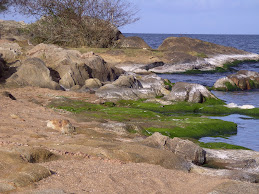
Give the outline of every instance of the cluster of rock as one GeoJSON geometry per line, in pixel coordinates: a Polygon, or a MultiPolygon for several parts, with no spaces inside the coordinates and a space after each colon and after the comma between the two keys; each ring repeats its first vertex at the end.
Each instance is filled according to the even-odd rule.
{"type": "Polygon", "coordinates": [[[156,132],[151,136],[142,141],[142,143],[148,146],[165,150],[168,150],[180,157],[191,163],[191,172],[213,176],[218,176],[223,178],[227,178],[231,179],[256,183],[259,181],[258,173],[259,165],[259,155],[257,152],[244,150],[220,150],[204,149],[192,142],[188,140],[181,139],[176,137],[172,139],[168,137],[156,132]],[[210,168],[203,167],[204,164],[216,167],[214,169],[210,168]]]}
{"type": "Polygon", "coordinates": [[[78,51],[65,49],[52,45],[40,44],[26,52],[26,59],[19,61],[21,53],[21,48],[15,43],[9,43],[0,45],[0,52],[3,59],[0,68],[0,74],[2,77],[6,74],[6,84],[16,84],[22,86],[35,86],[44,88],[48,88],[56,90],[67,89],[79,91],[96,91],[96,95],[101,98],[108,100],[121,100],[154,99],[158,96],[165,96],[163,100],[170,101],[185,101],[199,103],[204,102],[207,98],[217,98],[204,87],[198,84],[180,83],[175,84],[170,92],[164,83],[164,80],[155,74],[139,75],[132,73],[127,73],[120,69],[107,64],[103,59],[92,52],[82,54],[78,51]],[[6,67],[5,62],[9,63],[9,68],[5,74],[6,67]]]}
{"type": "Polygon", "coordinates": [[[259,54],[250,53],[245,51],[239,50],[235,48],[223,46],[200,40],[186,37],[170,37],[165,39],[158,49],[162,54],[157,61],[151,64],[143,65],[134,64],[128,65],[123,66],[122,68],[127,71],[129,70],[135,72],[143,72],[166,73],[177,73],[184,72],[192,70],[209,71],[214,70],[218,67],[222,67],[226,63],[232,62],[236,60],[259,60],[259,54]]]}
{"type": "MultiPolygon", "coordinates": [[[[85,85],[85,81],[91,78],[96,78],[103,82],[109,81],[113,81],[119,77],[124,71],[109,65],[100,57],[91,52],[89,53],[82,54],[78,51],[72,50],[68,50],[52,45],[40,44],[30,50],[26,53],[26,60],[22,60],[21,64],[18,65],[17,72],[11,75],[6,81],[8,83],[13,83],[24,86],[28,85],[33,86],[43,87],[53,89],[63,89],[61,88],[69,89],[76,86],[80,86],[81,87],[85,85]]],[[[7,48],[5,44],[0,46],[0,53],[4,53],[1,57],[10,64],[11,58],[15,64],[15,62],[19,56],[18,52],[13,51],[12,47],[8,47],[7,48]],[[10,55],[4,54],[9,52],[13,53],[13,56],[10,55]]],[[[9,43],[9,45],[16,45],[16,43],[9,43]]]]}
{"type": "Polygon", "coordinates": [[[241,70],[236,73],[237,74],[232,74],[226,77],[220,78],[219,81],[218,79],[214,85],[214,89],[219,90],[227,91],[240,90],[247,90],[259,88],[259,73],[257,72],[249,71],[245,70],[241,70]]]}

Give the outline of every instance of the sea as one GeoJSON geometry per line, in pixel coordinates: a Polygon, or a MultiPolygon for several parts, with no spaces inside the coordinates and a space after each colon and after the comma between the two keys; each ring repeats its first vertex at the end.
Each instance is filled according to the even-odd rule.
{"type": "MultiPolygon", "coordinates": [[[[150,46],[154,49],[158,48],[166,38],[171,37],[188,37],[210,42],[226,46],[233,47],[250,52],[259,54],[259,35],[218,35],[196,34],[153,34],[131,33],[126,33],[125,36],[127,37],[132,36],[136,36],[140,37],[150,46]]],[[[205,142],[223,142],[243,146],[256,151],[259,151],[259,118],[256,118],[243,115],[234,114],[222,117],[211,117],[214,119],[219,119],[236,123],[238,126],[238,130],[236,135],[224,137],[204,137],[199,140],[205,142]]],[[[196,83],[201,84],[205,86],[213,86],[216,80],[220,78],[236,72],[240,70],[247,70],[259,72],[259,63],[243,63],[234,68],[230,71],[225,73],[205,74],[197,74],[193,75],[181,74],[158,74],[161,78],[168,79],[174,83],[181,81],[192,83],[196,83]]],[[[244,91],[227,92],[223,92],[215,91],[212,92],[219,98],[223,100],[227,103],[234,103],[240,106],[243,105],[252,105],[259,108],[259,89],[254,90],[244,91]]]]}

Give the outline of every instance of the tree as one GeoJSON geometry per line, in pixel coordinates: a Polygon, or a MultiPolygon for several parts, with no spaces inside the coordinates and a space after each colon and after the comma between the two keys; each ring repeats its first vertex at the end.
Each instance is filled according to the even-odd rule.
{"type": "Polygon", "coordinates": [[[0,0],[0,12],[6,11],[8,7],[9,1],[7,0],[0,0]]]}
{"type": "Polygon", "coordinates": [[[31,29],[35,40],[38,42],[43,42],[74,46],[92,46],[107,47],[111,46],[118,37],[118,32],[117,28],[134,22],[139,19],[136,15],[138,11],[133,4],[128,2],[125,0],[12,0],[18,10],[24,14],[38,17],[39,21],[32,25],[31,29]]]}

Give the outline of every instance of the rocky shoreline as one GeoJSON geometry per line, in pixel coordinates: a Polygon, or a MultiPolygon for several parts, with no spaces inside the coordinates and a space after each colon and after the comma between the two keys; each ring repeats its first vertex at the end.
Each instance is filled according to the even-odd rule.
{"type": "MultiPolygon", "coordinates": [[[[135,193],[139,188],[141,192],[170,192],[174,190],[182,193],[194,191],[198,193],[242,193],[246,190],[250,193],[259,193],[259,157],[258,152],[243,150],[215,150],[200,147],[196,139],[205,135],[236,133],[236,124],[207,118],[211,114],[221,114],[242,113],[248,115],[259,115],[259,108],[246,109],[230,108],[217,98],[203,85],[180,82],[172,83],[157,76],[154,72],[179,72],[191,70],[214,70],[219,67],[224,68],[223,64],[237,60],[259,60],[259,55],[190,38],[169,38],[155,51],[150,50],[147,46],[137,38],[124,40],[123,44],[127,49],[107,50],[99,56],[93,52],[82,53],[75,49],[66,49],[53,45],[41,44],[34,46],[17,39],[15,34],[14,40],[9,39],[0,39],[0,103],[0,135],[0,192],[35,193],[75,193],[94,192],[99,193],[105,191],[109,193],[120,192],[135,193]],[[142,65],[138,64],[138,56],[124,56],[127,51],[146,53],[142,65]],[[181,182],[188,182],[190,186],[185,187],[181,182]],[[150,59],[153,52],[160,53],[150,59]],[[121,63],[114,62],[121,57],[121,63]],[[179,175],[182,176],[182,181],[178,181],[179,175]],[[104,185],[97,189],[97,184],[104,185]],[[113,57],[118,59],[109,62],[113,57]],[[129,66],[124,66],[126,60],[129,66]],[[127,59],[134,58],[134,62],[127,59]],[[200,116],[194,115],[200,112],[200,116]]],[[[232,82],[241,89],[247,89],[258,86],[258,73],[250,72],[241,72],[225,79],[218,88],[222,89],[232,82]]]]}

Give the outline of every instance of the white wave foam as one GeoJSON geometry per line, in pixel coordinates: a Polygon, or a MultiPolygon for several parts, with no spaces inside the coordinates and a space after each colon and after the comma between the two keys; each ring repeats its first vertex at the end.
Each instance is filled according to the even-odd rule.
{"type": "Polygon", "coordinates": [[[256,108],[252,105],[246,105],[238,106],[238,105],[234,103],[229,103],[231,104],[225,105],[225,107],[232,108],[248,109],[253,109],[256,108]]]}

